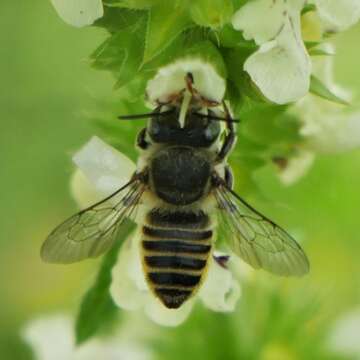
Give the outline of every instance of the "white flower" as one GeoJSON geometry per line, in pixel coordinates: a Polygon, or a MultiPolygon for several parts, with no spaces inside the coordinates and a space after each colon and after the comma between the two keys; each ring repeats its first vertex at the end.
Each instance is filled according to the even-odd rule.
{"type": "MultiPolygon", "coordinates": [[[[74,173],[71,180],[70,186],[73,197],[81,208],[84,209],[112,194],[128,182],[136,169],[136,165],[128,158],[123,154],[101,140],[100,138],[93,136],[73,157],[73,161],[77,168],[74,173]]],[[[141,204],[137,212],[133,214],[132,219],[136,221],[137,217],[141,218],[143,209],[141,204]]]]}
{"type": "Polygon", "coordinates": [[[313,3],[315,3],[318,13],[328,31],[339,31],[344,30],[355,24],[359,20],[360,16],[360,1],[356,0],[313,0],[313,3]]]}
{"type": "MultiPolygon", "coordinates": [[[[295,156],[287,160],[287,164],[280,169],[279,177],[282,182],[288,185],[293,183],[306,174],[313,162],[316,153],[324,154],[339,153],[351,150],[360,147],[360,111],[329,101],[312,94],[308,94],[295,105],[290,111],[299,118],[301,125],[299,132],[303,139],[300,147],[295,156]]],[[[333,94],[342,99],[350,101],[351,97],[350,93],[336,84],[333,78],[333,58],[330,56],[321,56],[313,58],[313,69],[316,76],[333,94]]],[[[329,44],[323,44],[322,49],[329,53],[334,53],[334,48],[329,44]]]]}
{"type": "MultiPolygon", "coordinates": [[[[317,96],[309,94],[297,104],[296,111],[302,124],[300,133],[306,140],[306,147],[310,150],[320,153],[337,153],[347,151],[356,148],[360,146],[360,111],[355,111],[344,106],[323,99],[317,96]]],[[[331,92],[340,98],[347,100],[351,100],[351,94],[347,91],[336,84],[333,79],[333,59],[330,55],[326,57],[318,57],[313,60],[315,74],[331,92]]],[[[323,44],[324,50],[332,52],[334,51],[333,47],[329,44],[323,44]]]]}
{"type": "Polygon", "coordinates": [[[152,358],[150,351],[140,344],[139,340],[128,340],[122,333],[118,333],[107,338],[101,339],[93,339],[82,345],[76,348],[73,330],[74,326],[72,320],[67,315],[54,315],[34,320],[27,325],[23,332],[23,336],[26,342],[32,347],[36,360],[113,360],[117,359],[148,360],[152,358]]]}
{"type": "Polygon", "coordinates": [[[356,308],[340,317],[335,323],[328,339],[328,346],[330,350],[347,357],[355,357],[356,359],[360,358],[360,344],[359,340],[360,328],[360,308],[356,308]]]}
{"type": "MultiPolygon", "coordinates": [[[[313,74],[335,95],[346,102],[350,102],[352,97],[351,93],[337,84],[334,79],[334,56],[318,56],[312,58],[313,70],[313,74]]],[[[334,45],[330,43],[324,43],[317,48],[329,54],[335,54],[336,51],[334,45]]]]}
{"type": "MultiPolygon", "coordinates": [[[[139,244],[140,237],[138,233],[126,240],[119,254],[118,261],[112,272],[113,278],[111,289],[112,297],[119,307],[128,310],[135,310],[143,308],[148,317],[157,323],[169,326],[176,326],[185,320],[189,314],[194,303],[195,299],[189,300],[176,310],[167,309],[160,301],[151,294],[146,282],[141,264],[139,244]]],[[[81,204],[85,204],[83,184],[85,186],[85,193],[91,201],[98,197],[97,192],[105,196],[109,195],[124,184],[131,176],[135,168],[134,164],[123,155],[103,142],[99,138],[93,137],[74,157],[74,161],[82,173],[82,176],[76,175],[72,187],[75,199],[80,199],[81,204]],[[87,180],[84,184],[84,176],[87,180]]],[[[240,288],[238,284],[233,278],[230,271],[222,267],[211,258],[207,278],[199,291],[198,296],[207,307],[215,311],[232,312],[240,295],[240,288]]]]}
{"type": "MultiPolygon", "coordinates": [[[[252,39],[261,47],[247,59],[244,65],[244,70],[248,72],[252,80],[266,97],[274,103],[283,104],[298,100],[308,93],[310,84],[311,62],[302,38],[301,19],[301,12],[305,4],[305,0],[254,0],[247,3],[238,10],[233,17],[232,22],[234,28],[243,31],[244,38],[248,40],[252,39]]],[[[318,18],[311,17],[312,29],[316,34],[309,34],[309,27],[302,33],[307,39],[320,41],[324,31],[332,32],[344,30],[357,22],[360,17],[360,0],[313,0],[317,10],[318,18]]],[[[305,14],[304,21],[308,22],[309,16],[305,14]]]]}
{"type": "Polygon", "coordinates": [[[306,142],[306,147],[317,153],[339,153],[351,150],[360,147],[360,111],[352,113],[333,104],[324,102],[323,100],[312,97],[305,100],[301,108],[302,114],[301,120],[302,122],[300,133],[304,138],[306,142]]]}
{"type": "Polygon", "coordinates": [[[300,14],[304,4],[304,0],[256,0],[247,3],[236,12],[232,20],[233,28],[243,31],[245,39],[253,39],[261,47],[245,61],[244,68],[249,74],[252,80],[266,97],[274,103],[283,104],[298,100],[308,92],[310,84],[311,62],[301,36],[300,14]]]}
{"type": "Polygon", "coordinates": [[[186,87],[185,78],[188,73],[191,73],[194,81],[194,88],[205,98],[220,103],[223,99],[225,92],[225,81],[218,73],[212,64],[205,62],[202,59],[190,58],[176,61],[176,62],[159,69],[155,77],[148,82],[146,91],[149,101],[154,104],[158,102],[165,103],[169,101],[173,95],[179,94],[186,87]]]}
{"type": "Polygon", "coordinates": [[[104,12],[102,2],[102,0],[51,0],[52,3],[58,14],[62,19],[64,21],[69,24],[77,27],[81,27],[93,24],[95,20],[96,20],[102,17],[104,12]]]}
{"type": "Polygon", "coordinates": [[[76,202],[82,210],[98,202],[104,198],[99,192],[94,191],[94,187],[92,184],[80,169],[76,169],[72,176],[70,183],[70,189],[73,196],[76,202]]]}
{"type": "MultiPolygon", "coordinates": [[[[76,190],[85,191],[89,195],[92,186],[93,192],[97,193],[97,197],[105,197],[111,194],[127,183],[136,169],[135,164],[124,155],[104,142],[98,137],[94,136],[73,156],[73,161],[83,176],[79,174],[75,175],[75,181],[86,181],[85,189],[77,186],[76,190]]],[[[75,193],[76,199],[85,197],[80,193],[75,193]]],[[[83,202],[84,200],[79,201],[83,202]]]]}
{"type": "Polygon", "coordinates": [[[302,149],[298,149],[295,155],[291,157],[287,160],[285,160],[285,165],[283,166],[280,165],[278,175],[280,179],[283,184],[288,186],[293,184],[299,179],[305,175],[311,167],[313,163],[315,158],[315,154],[311,151],[302,149]]]}

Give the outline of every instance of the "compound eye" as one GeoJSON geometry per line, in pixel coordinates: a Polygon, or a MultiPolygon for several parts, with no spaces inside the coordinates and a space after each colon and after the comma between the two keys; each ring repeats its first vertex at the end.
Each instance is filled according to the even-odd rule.
{"type": "Polygon", "coordinates": [[[207,141],[208,140],[212,140],[214,136],[213,133],[212,129],[208,126],[205,130],[204,135],[207,141]]]}
{"type": "Polygon", "coordinates": [[[178,121],[179,113],[176,109],[172,109],[168,110],[163,110],[155,117],[156,121],[159,125],[159,126],[171,128],[175,128],[179,127],[178,121]]]}
{"type": "Polygon", "coordinates": [[[221,128],[219,122],[210,120],[204,132],[204,136],[206,140],[212,142],[216,140],[220,133],[221,128]]]}
{"type": "Polygon", "coordinates": [[[157,122],[153,122],[151,128],[151,133],[154,135],[158,135],[160,132],[160,126],[158,122],[156,121],[157,122]]]}

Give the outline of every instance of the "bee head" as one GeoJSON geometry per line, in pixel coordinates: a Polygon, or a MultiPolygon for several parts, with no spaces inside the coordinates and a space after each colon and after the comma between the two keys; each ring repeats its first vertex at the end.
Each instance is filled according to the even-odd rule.
{"type": "MultiPolygon", "coordinates": [[[[189,146],[196,147],[209,147],[219,139],[222,128],[219,121],[232,122],[238,122],[227,116],[218,116],[216,108],[222,104],[217,100],[212,100],[206,97],[198,91],[194,84],[194,78],[192,73],[188,72],[184,78],[184,87],[176,91],[172,92],[168,91],[165,95],[151,98],[152,102],[158,105],[152,113],[133,115],[118,117],[121,119],[133,119],[150,118],[146,129],[149,136],[154,143],[189,146]]],[[[152,92],[155,92],[156,88],[152,83],[152,92]]]]}
{"type": "Polygon", "coordinates": [[[166,105],[159,106],[149,122],[148,128],[148,132],[153,141],[157,143],[165,143],[177,145],[186,145],[196,147],[207,147],[214,143],[219,136],[221,129],[219,122],[216,119],[214,112],[210,110],[210,106],[214,106],[215,104],[206,103],[204,99],[193,86],[194,81],[192,73],[187,73],[185,80],[186,87],[179,93],[173,96],[172,100],[166,105]]]}
{"type": "Polygon", "coordinates": [[[221,128],[220,124],[212,110],[206,110],[201,112],[191,108],[184,114],[184,118],[182,124],[179,120],[181,113],[181,108],[174,106],[164,108],[163,110],[160,106],[149,121],[147,129],[149,135],[153,142],[176,145],[183,145],[195,147],[209,147],[217,140],[220,134],[221,128]]]}

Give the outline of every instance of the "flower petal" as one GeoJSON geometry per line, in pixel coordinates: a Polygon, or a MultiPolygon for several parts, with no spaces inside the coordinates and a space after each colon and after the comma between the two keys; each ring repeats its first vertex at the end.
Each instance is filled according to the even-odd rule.
{"type": "MultiPolygon", "coordinates": [[[[316,96],[309,94],[293,107],[294,114],[300,119],[302,125],[299,133],[305,138],[307,149],[314,152],[325,153],[338,153],[360,147],[360,112],[353,113],[347,108],[340,104],[334,103],[316,96]]],[[[333,74],[333,58],[329,56],[326,57],[317,57],[313,59],[313,72],[324,84],[330,91],[338,97],[350,102],[352,97],[352,93],[334,83],[333,74]]],[[[331,44],[325,43],[321,47],[328,52],[333,52],[334,48],[331,44]]]]}
{"type": "MultiPolygon", "coordinates": [[[[100,339],[94,339],[90,342],[74,350],[74,360],[109,360],[120,359],[143,360],[149,360],[151,356],[149,351],[139,344],[133,341],[124,341],[120,339],[114,338],[116,339],[108,339],[104,340],[100,339]]],[[[71,360],[70,358],[65,360],[71,360]]]]}
{"type": "Polygon", "coordinates": [[[102,2],[101,0],[51,0],[52,3],[58,14],[62,19],[62,20],[71,25],[78,27],[82,27],[87,25],[91,25],[97,19],[102,17],[104,12],[102,2]]]}
{"type": "Polygon", "coordinates": [[[144,336],[138,333],[129,335],[127,327],[109,338],[93,338],[85,344],[80,347],[75,347],[74,335],[73,331],[74,327],[73,321],[70,317],[63,315],[52,315],[52,316],[41,318],[31,322],[27,325],[23,333],[24,340],[32,347],[36,360],[105,360],[120,359],[143,360],[148,360],[152,358],[150,351],[141,343],[140,338],[144,336]]]}
{"type": "Polygon", "coordinates": [[[102,199],[103,197],[96,189],[95,187],[82,172],[80,169],[76,169],[71,178],[70,183],[71,192],[75,200],[80,207],[80,208],[85,209],[91,205],[96,203],[102,199]]]}
{"type": "Polygon", "coordinates": [[[360,18],[360,2],[357,0],[315,0],[316,7],[320,17],[325,23],[330,31],[339,31],[344,30],[355,24],[360,18]]]}
{"type": "Polygon", "coordinates": [[[145,306],[145,312],[150,319],[156,323],[160,325],[171,327],[175,327],[179,325],[185,321],[188,317],[192,309],[193,305],[192,299],[186,302],[178,309],[169,309],[164,306],[155,296],[149,294],[149,296],[145,306]]]}
{"type": "MultiPolygon", "coordinates": [[[[352,98],[352,93],[348,90],[343,88],[336,83],[334,79],[334,56],[318,56],[312,58],[312,72],[318,79],[322,81],[325,86],[335,95],[344,101],[351,102],[352,98]]],[[[333,44],[327,43],[323,43],[318,48],[325,51],[329,53],[335,53],[335,48],[333,44]]]]}
{"type": "Polygon", "coordinates": [[[282,183],[289,186],[293,184],[306,174],[309,170],[315,160],[315,156],[313,152],[306,150],[299,150],[297,154],[289,159],[285,167],[281,169],[278,175],[282,183]]]}
{"type": "MultiPolygon", "coordinates": [[[[316,125],[318,130],[315,134],[308,136],[308,147],[320,153],[325,153],[329,154],[334,153],[339,153],[355,149],[360,147],[360,112],[351,114],[343,113],[332,115],[330,112],[322,114],[320,118],[317,119],[316,125]]],[[[305,125],[301,131],[303,135],[308,129],[305,125]]]]}
{"type": "Polygon", "coordinates": [[[220,266],[216,261],[212,260],[209,266],[209,272],[206,279],[199,292],[199,295],[205,306],[214,311],[223,312],[230,312],[234,310],[241,293],[240,287],[238,283],[233,277],[231,271],[220,266]]]}
{"type": "Polygon", "coordinates": [[[24,330],[23,335],[26,342],[31,345],[37,360],[54,360],[73,359],[72,354],[73,353],[74,341],[72,333],[72,323],[71,319],[63,315],[56,315],[56,316],[41,318],[35,320],[28,324],[24,330]]]}
{"type": "Polygon", "coordinates": [[[232,24],[235,29],[243,31],[243,35],[246,40],[254,39],[256,43],[260,45],[275,38],[281,30],[285,21],[285,17],[284,13],[286,10],[286,6],[282,0],[260,0],[256,1],[252,1],[247,3],[238,10],[234,15],[232,20],[232,24]]]}
{"type": "Polygon", "coordinates": [[[344,315],[336,322],[334,327],[330,334],[328,341],[328,346],[330,350],[346,356],[347,357],[360,356],[360,345],[359,341],[360,325],[360,308],[357,308],[344,315]]]}
{"type": "Polygon", "coordinates": [[[140,244],[142,237],[142,232],[141,228],[138,228],[131,240],[131,252],[130,256],[131,260],[130,264],[128,266],[128,275],[131,280],[136,284],[137,288],[143,291],[149,291],[149,289],[145,279],[143,268],[141,260],[141,255],[140,244]]]}
{"type": "Polygon", "coordinates": [[[120,307],[127,310],[135,310],[141,308],[146,302],[149,291],[146,284],[141,266],[139,249],[138,246],[137,236],[127,239],[120,251],[117,263],[112,270],[112,282],[110,288],[111,295],[115,303],[120,307]],[[142,277],[142,280],[138,280],[138,277],[142,277]]]}
{"type": "Polygon", "coordinates": [[[186,87],[185,78],[187,73],[192,73],[194,81],[194,86],[199,93],[206,98],[218,102],[222,102],[225,92],[225,80],[218,74],[213,65],[206,63],[200,59],[184,59],[171,64],[160,69],[154,78],[149,81],[147,87],[146,91],[150,102],[155,103],[158,101],[166,103],[172,95],[177,94],[186,87]]]}
{"type": "Polygon", "coordinates": [[[310,84],[311,64],[309,56],[301,39],[300,30],[300,22],[299,17],[295,18],[287,18],[284,26],[277,38],[273,41],[262,45],[259,50],[249,57],[245,63],[244,68],[249,74],[253,81],[265,96],[274,103],[283,104],[295,101],[301,98],[308,92],[310,84]]]}
{"type": "Polygon", "coordinates": [[[73,157],[73,162],[79,167],[90,182],[94,184],[96,189],[103,197],[111,194],[127,183],[136,169],[135,164],[123,154],[104,142],[99,137],[93,136],[91,140],[80,149],[73,157]]]}

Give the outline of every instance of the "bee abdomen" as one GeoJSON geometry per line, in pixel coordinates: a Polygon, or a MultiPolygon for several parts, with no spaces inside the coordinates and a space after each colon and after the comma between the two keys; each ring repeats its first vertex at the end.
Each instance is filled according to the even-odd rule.
{"type": "Polygon", "coordinates": [[[197,212],[184,212],[178,211],[174,212],[166,211],[162,211],[158,209],[154,209],[149,213],[147,217],[148,223],[155,227],[165,228],[188,229],[201,229],[206,228],[209,224],[209,217],[205,213],[201,211],[197,212]]]}
{"type": "Polygon", "coordinates": [[[201,275],[191,275],[182,273],[170,272],[149,272],[148,275],[149,278],[154,285],[169,286],[173,287],[174,286],[182,287],[186,288],[188,287],[192,288],[200,283],[201,275]]]}
{"type": "Polygon", "coordinates": [[[179,256],[170,256],[164,255],[166,256],[145,256],[145,263],[150,267],[163,269],[164,268],[180,269],[189,270],[199,270],[203,269],[206,265],[206,260],[193,258],[189,257],[179,256]]]}
{"type": "Polygon", "coordinates": [[[212,236],[212,230],[200,231],[183,230],[173,229],[151,228],[144,226],[143,230],[145,235],[149,235],[149,236],[163,239],[168,238],[178,239],[185,240],[205,240],[212,236]]]}
{"type": "Polygon", "coordinates": [[[184,253],[192,255],[201,254],[206,254],[210,251],[211,245],[195,244],[187,243],[178,241],[170,240],[160,240],[143,240],[143,249],[149,251],[171,253],[184,253]]]}
{"type": "Polygon", "coordinates": [[[144,269],[148,283],[155,295],[158,296],[165,306],[169,308],[178,308],[197,290],[204,276],[211,250],[211,241],[213,233],[209,226],[209,219],[207,215],[202,212],[198,213],[186,212],[161,212],[154,210],[147,216],[147,224],[143,226],[143,235],[142,244],[144,269]]]}

